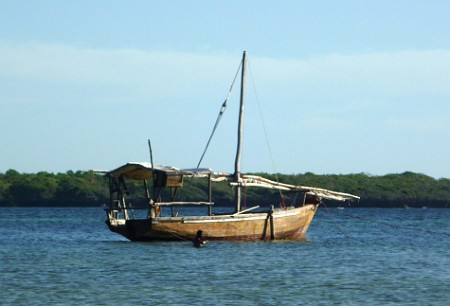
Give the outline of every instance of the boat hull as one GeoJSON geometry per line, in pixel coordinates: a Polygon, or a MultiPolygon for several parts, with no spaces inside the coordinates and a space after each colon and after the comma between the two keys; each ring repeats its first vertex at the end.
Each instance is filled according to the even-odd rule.
{"type": "Polygon", "coordinates": [[[304,238],[307,231],[317,209],[318,205],[306,205],[301,207],[284,209],[277,209],[272,212],[228,215],[198,216],[172,217],[161,217],[149,219],[117,220],[109,218],[106,222],[110,230],[119,234],[132,241],[166,241],[189,240],[194,238],[198,230],[202,230],[206,240],[246,241],[290,239],[295,240],[304,238]]]}

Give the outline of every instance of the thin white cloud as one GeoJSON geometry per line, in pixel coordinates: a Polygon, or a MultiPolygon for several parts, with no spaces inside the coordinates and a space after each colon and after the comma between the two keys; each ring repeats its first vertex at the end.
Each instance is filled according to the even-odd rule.
{"type": "MultiPolygon", "coordinates": [[[[278,108],[286,115],[285,109],[290,108],[286,118],[290,125],[298,125],[292,116],[309,111],[309,117],[303,119],[302,127],[314,126],[313,122],[321,122],[321,129],[350,129],[358,123],[348,121],[348,117],[359,112],[389,112],[386,106],[399,108],[408,106],[408,97],[425,94],[448,96],[450,92],[450,50],[437,50],[415,51],[408,50],[386,53],[332,55],[305,59],[250,57],[251,70],[260,96],[271,104],[268,111],[275,116],[278,108]]],[[[34,81],[56,87],[63,85],[65,89],[73,87],[82,92],[87,87],[98,100],[102,93],[94,93],[99,87],[105,91],[109,89],[129,95],[129,100],[158,101],[163,98],[167,101],[172,99],[192,101],[206,92],[214,93],[214,97],[220,99],[225,95],[239,62],[239,56],[227,53],[198,53],[150,51],[134,49],[120,49],[114,50],[85,48],[56,44],[21,43],[0,42],[0,78],[26,82],[32,88],[34,81]]],[[[386,126],[392,126],[392,122],[413,126],[407,122],[420,121],[420,118],[394,118],[388,116],[386,126]]],[[[8,101],[30,101],[30,96],[15,96],[5,92],[8,101]]]]}
{"type": "MultiPolygon", "coordinates": [[[[26,136],[50,156],[52,145],[44,144],[41,139],[49,139],[56,148],[62,140],[72,139],[75,148],[93,147],[106,135],[99,133],[84,133],[82,128],[88,120],[100,122],[101,130],[111,134],[109,148],[116,146],[116,137],[128,142],[123,147],[129,147],[128,155],[140,150],[131,145],[139,139],[150,137],[169,149],[159,154],[166,162],[178,165],[185,163],[187,158],[184,154],[181,160],[175,160],[172,144],[202,148],[213,122],[238,66],[240,54],[205,52],[206,53],[164,52],[130,49],[96,49],[54,44],[0,42],[0,104],[8,103],[2,119],[4,147],[10,150],[11,161],[17,156],[18,141],[26,136]],[[119,107],[107,108],[102,104],[92,105],[92,100],[109,101],[118,94],[119,107]],[[167,119],[162,116],[150,116],[155,113],[164,115],[173,114],[177,124],[167,124],[167,119]],[[64,102],[69,100],[84,103],[83,107],[65,107],[64,102]],[[129,106],[132,101],[145,103],[145,109],[129,106]],[[209,124],[200,125],[191,122],[205,117],[209,124]],[[164,126],[164,134],[151,130],[155,126],[164,126]],[[200,100],[211,102],[211,109],[207,110],[204,102],[192,106],[200,100]],[[54,129],[64,131],[64,136],[55,137],[54,129]],[[171,135],[170,144],[165,144],[166,135],[171,135]],[[65,121],[72,123],[72,128],[65,128],[65,121]],[[42,134],[36,134],[36,126],[42,130],[42,134]],[[82,135],[82,144],[74,143],[82,135]],[[53,114],[46,120],[40,120],[48,114],[53,114]],[[137,138],[125,137],[131,134],[137,138]]],[[[427,50],[345,55],[332,55],[314,58],[270,58],[250,56],[251,70],[269,127],[274,153],[281,154],[280,171],[291,171],[292,161],[289,156],[302,156],[302,164],[297,167],[306,170],[317,158],[317,151],[305,151],[305,144],[322,144],[330,150],[320,150],[320,163],[337,164],[335,152],[339,152],[343,169],[354,169],[354,165],[345,164],[355,147],[360,150],[354,159],[361,165],[371,164],[367,156],[375,158],[377,154],[386,154],[382,162],[389,161],[392,154],[407,155],[402,149],[411,143],[429,147],[440,147],[441,158],[433,158],[444,163],[448,150],[441,143],[448,128],[450,81],[450,50],[427,50]],[[395,144],[397,151],[375,152],[373,148],[383,148],[386,142],[395,144]],[[312,154],[308,163],[307,154],[312,154]]],[[[216,148],[221,153],[235,143],[235,138],[213,143],[211,150],[216,148]]],[[[221,158],[213,163],[218,170],[223,162],[221,158]]],[[[261,170],[259,158],[254,160],[256,170],[261,170]]],[[[234,119],[233,114],[227,114],[223,121],[234,119]]],[[[217,133],[231,134],[222,127],[217,133]]],[[[364,166],[357,166],[357,171],[365,171],[364,166]]],[[[104,163],[102,155],[95,163],[104,163]]],[[[236,88],[232,98],[239,96],[236,88]]],[[[249,141],[256,138],[253,134],[248,137],[249,141]]],[[[73,154],[72,150],[67,150],[67,155],[73,154]]],[[[253,105],[248,105],[249,114],[253,105]]],[[[206,158],[213,159],[214,153],[206,158]]],[[[250,128],[249,133],[257,133],[250,128]]],[[[252,122],[247,120],[248,128],[252,122]]]]}
{"type": "MultiPolygon", "coordinates": [[[[147,51],[132,49],[120,49],[116,50],[81,48],[70,46],[46,44],[22,44],[0,43],[0,77],[60,84],[79,86],[116,86],[133,89],[137,92],[150,93],[155,96],[179,95],[180,92],[186,92],[194,84],[210,84],[217,81],[218,71],[229,69],[231,59],[225,55],[215,55],[169,52],[147,51]]],[[[237,66],[238,61],[234,59],[233,64],[237,66]]]]}
{"type": "MultiPolygon", "coordinates": [[[[292,128],[299,127],[313,132],[326,131],[333,133],[339,130],[348,131],[360,125],[370,125],[374,127],[399,128],[412,132],[425,127],[424,121],[433,122],[433,126],[441,128],[448,125],[441,117],[450,115],[450,107],[448,100],[450,93],[450,50],[437,50],[415,51],[408,50],[386,53],[355,54],[349,55],[332,55],[308,59],[280,59],[262,58],[254,60],[253,65],[258,72],[253,74],[262,76],[256,83],[263,83],[262,87],[274,101],[288,101],[289,116],[293,118],[295,113],[297,121],[287,119],[285,123],[292,128]],[[277,90],[270,93],[268,88],[273,88],[277,90]]],[[[286,114],[286,107],[282,111],[286,114]]]]}
{"type": "MultiPolygon", "coordinates": [[[[149,51],[133,49],[123,49],[113,50],[84,48],[54,44],[42,44],[32,43],[24,44],[0,42],[0,75],[7,77],[31,79],[56,83],[65,82],[77,84],[107,84],[123,86],[131,86],[142,90],[149,87],[154,91],[172,91],[178,86],[186,90],[192,85],[191,80],[208,84],[222,78],[224,71],[234,72],[237,67],[238,59],[228,54],[167,52],[149,51]]],[[[291,93],[302,92],[310,90],[325,92],[329,95],[357,94],[362,95],[392,95],[422,93],[450,93],[450,50],[428,50],[426,51],[400,51],[396,52],[346,55],[332,55],[308,59],[293,59],[257,58],[251,59],[253,72],[257,80],[266,86],[291,93]]]]}
{"type": "Polygon", "coordinates": [[[299,89],[306,91],[313,89],[335,95],[357,94],[363,96],[373,95],[378,96],[424,93],[450,93],[450,50],[427,50],[425,51],[407,51],[346,55],[331,55],[309,59],[275,59],[261,58],[256,66],[259,66],[266,81],[276,84],[286,90],[299,89]]]}
{"type": "Polygon", "coordinates": [[[385,122],[385,127],[392,130],[413,132],[414,133],[427,133],[436,135],[437,134],[447,134],[450,130],[450,126],[448,120],[448,114],[443,114],[437,113],[433,116],[424,116],[409,118],[402,118],[390,119],[385,122]]]}

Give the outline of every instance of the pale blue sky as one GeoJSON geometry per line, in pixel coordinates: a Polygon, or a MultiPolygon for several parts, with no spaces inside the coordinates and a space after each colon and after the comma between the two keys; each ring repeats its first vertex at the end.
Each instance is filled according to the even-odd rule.
{"type": "MultiPolygon", "coordinates": [[[[110,169],[129,161],[149,161],[147,138],[152,140],[155,163],[185,168],[196,166],[244,50],[248,50],[255,90],[248,80],[243,171],[294,173],[341,174],[366,172],[375,175],[413,171],[436,177],[450,177],[450,34],[450,1],[75,1],[0,1],[0,173],[12,168],[22,172],[110,169]],[[257,100],[261,108],[274,160],[273,168],[260,122],[257,100]]],[[[236,85],[223,120],[202,165],[218,171],[233,171],[239,89],[236,85]]]]}

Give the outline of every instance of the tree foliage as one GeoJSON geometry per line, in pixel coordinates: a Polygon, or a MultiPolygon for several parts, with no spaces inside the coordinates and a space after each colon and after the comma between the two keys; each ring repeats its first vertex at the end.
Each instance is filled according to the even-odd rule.
{"type": "Polygon", "coordinates": [[[97,175],[92,172],[84,172],[80,171],[54,174],[46,172],[39,172],[35,174],[31,174],[25,173],[21,174],[14,170],[9,170],[4,174],[0,174],[0,206],[89,206],[96,205],[107,200],[108,195],[106,179],[102,176],[97,175]]]}
{"type": "MultiPolygon", "coordinates": [[[[254,173],[276,181],[296,185],[319,187],[354,194],[361,197],[361,201],[352,205],[358,207],[368,207],[372,206],[383,207],[420,207],[424,206],[435,207],[450,207],[450,179],[436,179],[420,173],[406,172],[399,174],[389,174],[382,176],[372,176],[364,173],[343,175],[318,175],[308,172],[304,174],[278,174],[254,173]]],[[[105,176],[89,171],[83,171],[60,173],[55,174],[46,172],[30,173],[20,173],[14,170],[9,170],[4,173],[0,173],[0,206],[99,206],[109,202],[108,180],[105,176]]],[[[186,182],[186,188],[182,188],[177,195],[180,200],[207,198],[206,181],[202,179],[198,182],[186,182]]],[[[217,205],[228,205],[232,203],[234,190],[224,183],[215,188],[214,201],[217,205]]],[[[244,197],[256,198],[256,202],[265,204],[269,198],[276,196],[277,192],[261,189],[250,189],[244,191],[244,197]]],[[[128,188],[137,200],[145,200],[141,182],[128,182],[128,188]]],[[[342,203],[331,203],[331,205],[342,205],[342,203]]],[[[284,196],[289,200],[289,195],[284,196]]]]}

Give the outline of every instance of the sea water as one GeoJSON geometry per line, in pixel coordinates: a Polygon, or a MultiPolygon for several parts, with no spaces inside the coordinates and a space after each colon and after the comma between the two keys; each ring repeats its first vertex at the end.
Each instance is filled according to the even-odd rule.
{"type": "Polygon", "coordinates": [[[105,215],[101,208],[0,208],[0,304],[7,305],[306,305],[450,305],[450,209],[369,209],[347,208],[343,210],[320,208],[312,223],[306,241],[260,242],[211,242],[200,249],[194,248],[190,242],[133,243],[109,231],[104,223],[105,215]]]}

